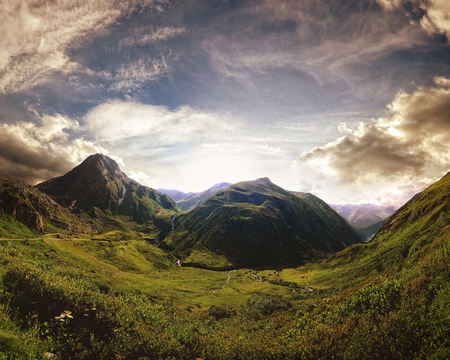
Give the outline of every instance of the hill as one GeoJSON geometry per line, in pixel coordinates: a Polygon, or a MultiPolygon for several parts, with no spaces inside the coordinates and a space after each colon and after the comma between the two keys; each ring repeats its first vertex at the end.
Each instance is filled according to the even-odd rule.
{"type": "MultiPolygon", "coordinates": [[[[143,186],[126,176],[120,169],[117,163],[109,157],[99,154],[90,156],[79,165],[63,176],[51,179],[37,185],[36,188],[49,196],[59,204],[76,214],[86,213],[104,225],[116,216],[123,216],[140,225],[149,226],[155,226],[159,231],[166,232],[170,231],[171,216],[179,210],[171,198],[153,189],[143,186]]],[[[113,221],[110,227],[119,226],[118,222],[113,221]]]]}
{"type": "Polygon", "coordinates": [[[266,177],[254,181],[242,182],[230,186],[218,192],[201,205],[186,213],[177,216],[174,223],[175,228],[161,245],[180,258],[183,264],[211,268],[229,268],[250,266],[268,266],[297,264],[341,250],[347,246],[361,241],[360,235],[331,209],[326,210],[326,204],[317,202],[314,206],[310,205],[312,197],[307,201],[289,192],[274,184],[266,177]]]}
{"type": "MultiPolygon", "coordinates": [[[[94,241],[93,237],[82,239],[74,237],[65,240],[49,235],[29,241],[0,241],[0,344],[0,357],[20,359],[39,358],[82,359],[118,358],[193,359],[333,359],[448,359],[450,355],[450,266],[450,176],[448,175],[412,199],[394,214],[372,241],[350,246],[328,257],[296,267],[244,268],[225,272],[175,265],[165,251],[140,240],[94,241]]],[[[291,198],[266,179],[241,184],[238,189],[224,190],[230,197],[230,202],[219,193],[213,199],[224,201],[222,207],[241,205],[251,209],[253,205],[261,209],[268,207],[268,202],[286,205],[283,201],[291,198]]],[[[293,195],[309,210],[319,211],[324,203],[309,194],[293,195]]],[[[208,205],[208,201],[185,216],[208,205]]]]}
{"type": "Polygon", "coordinates": [[[49,197],[31,186],[27,186],[20,183],[2,178],[0,178],[0,237],[31,237],[40,233],[60,231],[71,233],[76,233],[91,232],[97,230],[93,224],[88,222],[86,218],[77,217],[68,210],[58,204],[49,197]]]}

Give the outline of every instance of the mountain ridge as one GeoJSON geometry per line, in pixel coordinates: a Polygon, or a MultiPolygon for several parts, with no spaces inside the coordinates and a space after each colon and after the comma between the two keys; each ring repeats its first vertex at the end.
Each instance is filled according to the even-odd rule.
{"type": "Polygon", "coordinates": [[[201,205],[188,212],[176,216],[174,229],[163,242],[162,246],[181,259],[181,263],[208,268],[230,268],[250,266],[273,266],[292,263],[301,263],[307,260],[320,257],[361,241],[360,235],[341,218],[342,224],[347,230],[348,239],[341,236],[331,227],[327,225],[325,219],[306,201],[274,184],[267,178],[260,178],[253,181],[239,182],[219,191],[201,205]]]}

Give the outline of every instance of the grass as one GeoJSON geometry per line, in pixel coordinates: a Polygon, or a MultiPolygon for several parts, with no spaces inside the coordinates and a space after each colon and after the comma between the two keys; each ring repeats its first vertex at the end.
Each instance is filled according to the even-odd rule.
{"type": "MultiPolygon", "coordinates": [[[[37,359],[46,351],[53,351],[63,358],[83,359],[120,357],[126,359],[142,358],[281,359],[325,359],[334,357],[339,359],[414,358],[448,358],[450,329],[450,268],[450,225],[443,206],[410,227],[390,228],[368,243],[355,245],[327,258],[295,268],[282,267],[217,271],[178,265],[173,257],[164,251],[139,238],[120,239],[122,232],[113,230],[103,234],[71,236],[51,233],[28,241],[0,241],[0,277],[3,281],[0,305],[6,323],[0,323],[0,344],[4,344],[6,358],[16,351],[20,353],[19,359],[29,358],[25,349],[37,359]],[[62,323],[54,319],[69,310],[74,318],[62,323]],[[34,315],[39,323],[27,324],[34,315]],[[28,339],[25,347],[19,334],[28,339]]],[[[198,257],[204,256],[201,252],[193,253],[198,257]]]]}

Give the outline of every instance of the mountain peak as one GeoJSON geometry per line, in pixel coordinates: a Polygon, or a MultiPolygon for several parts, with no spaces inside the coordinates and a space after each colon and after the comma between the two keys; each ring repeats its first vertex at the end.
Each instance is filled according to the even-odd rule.
{"type": "Polygon", "coordinates": [[[146,187],[127,177],[121,170],[117,162],[107,156],[100,154],[94,154],[85,159],[81,164],[62,176],[48,180],[35,186],[40,190],[48,195],[61,205],[75,212],[91,211],[94,207],[109,212],[115,215],[131,215],[136,221],[141,222],[152,217],[155,209],[162,208],[175,210],[176,206],[171,199],[155,190],[146,187]]]}
{"type": "Polygon", "coordinates": [[[253,181],[261,184],[273,184],[271,180],[267,177],[263,177],[259,178],[253,181]]]}
{"type": "Polygon", "coordinates": [[[85,171],[93,170],[95,169],[99,169],[103,171],[107,171],[108,173],[113,174],[120,176],[124,176],[125,175],[121,170],[119,166],[116,161],[105,155],[97,153],[98,154],[91,155],[84,160],[78,167],[79,167],[85,171]]]}

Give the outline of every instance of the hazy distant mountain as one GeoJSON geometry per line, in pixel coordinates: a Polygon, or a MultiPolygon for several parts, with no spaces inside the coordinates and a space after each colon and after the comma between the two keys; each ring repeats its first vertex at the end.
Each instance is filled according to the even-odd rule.
{"type": "Polygon", "coordinates": [[[192,195],[199,194],[197,193],[191,192],[187,193],[177,190],[173,189],[169,189],[159,188],[156,190],[162,193],[167,195],[175,201],[175,203],[176,203],[181,200],[192,195]]]}
{"type": "Polygon", "coordinates": [[[194,192],[184,193],[177,190],[157,189],[161,192],[171,197],[182,210],[187,211],[199,206],[212,196],[222,189],[227,187],[232,184],[227,182],[223,182],[214,185],[210,188],[202,192],[194,192]]]}
{"type": "Polygon", "coordinates": [[[181,263],[212,268],[224,268],[254,266],[266,266],[292,264],[299,264],[305,261],[338,251],[349,245],[362,241],[360,235],[343,219],[319,199],[311,195],[297,196],[272,183],[268,178],[261,178],[254,181],[242,182],[230,186],[216,193],[201,205],[188,212],[176,216],[174,229],[161,245],[181,259],[181,263]]]}
{"type": "Polygon", "coordinates": [[[396,209],[392,206],[385,206],[370,204],[355,204],[333,205],[329,205],[349,222],[353,226],[359,229],[363,229],[380,222],[384,220],[394,213],[396,209]]]}
{"type": "Polygon", "coordinates": [[[381,227],[386,223],[388,219],[385,219],[381,221],[371,225],[365,228],[359,229],[359,230],[364,236],[366,240],[366,241],[371,240],[381,227]]]}
{"type": "Polygon", "coordinates": [[[170,197],[150,188],[143,186],[126,176],[120,169],[117,163],[109,157],[99,154],[90,156],[79,165],[63,176],[51,179],[37,185],[36,188],[48,195],[58,203],[76,213],[87,212],[91,216],[96,217],[96,211],[100,210],[106,214],[130,216],[135,222],[142,224],[151,221],[159,228],[170,228],[170,215],[177,211],[176,205],[170,197]]]}
{"type": "Polygon", "coordinates": [[[95,226],[84,219],[80,218],[73,214],[67,209],[59,205],[49,197],[33,187],[24,185],[20,183],[0,178],[0,236],[5,237],[20,237],[23,235],[33,236],[33,232],[39,233],[60,231],[71,232],[88,232],[96,230],[95,226]]]}

